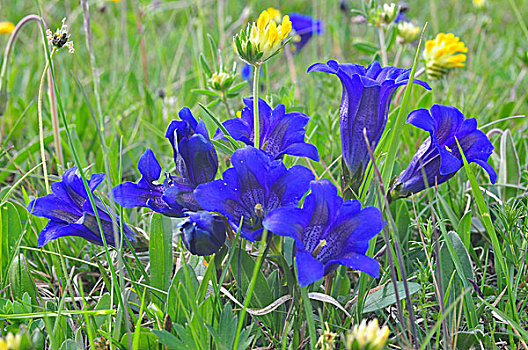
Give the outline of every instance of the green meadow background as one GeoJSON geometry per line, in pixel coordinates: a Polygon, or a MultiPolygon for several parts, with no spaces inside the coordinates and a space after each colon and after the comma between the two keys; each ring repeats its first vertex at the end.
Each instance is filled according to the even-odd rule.
{"type": "MultiPolygon", "coordinates": [[[[471,166],[479,186],[470,185],[464,168],[447,183],[391,205],[390,215],[398,228],[388,227],[392,245],[397,241],[401,251],[398,269],[407,273],[397,284],[401,301],[395,298],[386,254],[378,258],[383,267],[379,281],[342,268],[335,272],[331,289],[313,285],[308,292],[328,295],[306,301],[277,271],[278,259],[268,258],[262,265],[249,307],[256,311],[277,303],[277,309],[247,314],[241,334],[236,327],[255,264],[259,245],[228,249],[224,259],[191,257],[176,236],[177,220],[168,220],[143,209],[119,210],[123,219],[146,237],[135,249],[108,252],[79,238],[64,238],[38,249],[37,237],[47,220],[30,216],[25,208],[31,199],[45,194],[40,155],[37,101],[40,80],[46,63],[41,30],[34,21],[23,28],[8,63],[6,109],[1,119],[0,180],[1,220],[0,337],[10,332],[23,334],[27,348],[150,348],[229,349],[238,336],[240,348],[312,348],[327,322],[339,345],[346,331],[366,317],[389,327],[392,348],[455,349],[527,349],[528,335],[527,293],[528,203],[528,144],[526,114],[528,107],[527,0],[488,1],[484,9],[476,9],[470,0],[409,0],[407,16],[422,28],[428,22],[424,40],[432,39],[438,32],[455,33],[468,47],[466,67],[454,70],[444,79],[432,81],[421,75],[432,87],[432,92],[415,86],[405,113],[437,103],[454,105],[468,117],[475,117],[496,148],[490,160],[500,177],[492,186],[483,169],[471,166]],[[413,302],[403,298],[406,283],[413,302]],[[403,310],[403,321],[396,310],[403,310]]],[[[106,172],[111,184],[138,180],[137,161],[146,148],[152,148],[165,170],[174,171],[171,145],[164,137],[167,125],[185,105],[206,122],[212,135],[217,127],[200,103],[219,121],[234,117],[252,88],[239,77],[239,88],[227,97],[228,106],[206,90],[208,77],[202,60],[214,71],[220,65],[239,74],[244,63],[235,57],[231,37],[268,7],[311,15],[324,21],[324,34],[315,37],[289,62],[283,53],[266,63],[261,80],[261,96],[274,105],[281,103],[311,116],[306,135],[319,151],[321,163],[287,156],[286,165],[308,164],[317,175],[339,183],[340,167],[339,105],[343,88],[334,75],[305,73],[310,64],[330,60],[367,64],[379,58],[377,29],[356,20],[349,10],[362,8],[360,1],[89,1],[92,49],[88,49],[81,4],[77,1],[0,1],[0,21],[16,22],[26,15],[40,13],[53,32],[65,16],[75,48],[73,56],[63,48],[52,57],[58,96],[69,129],[60,128],[64,165],[57,161],[49,101],[44,95],[43,128],[50,181],[57,181],[64,170],[76,164],[73,150],[88,173],[106,172]]],[[[406,167],[420,143],[429,135],[407,124],[403,129],[394,175],[406,167]]],[[[411,68],[418,43],[403,46],[398,66],[411,68]]],[[[389,63],[393,62],[399,47],[389,29],[389,63]]],[[[374,184],[363,202],[368,205],[378,205],[374,184]]],[[[393,101],[388,124],[396,118],[402,99],[393,101]]],[[[220,170],[228,168],[228,155],[219,148],[220,170]]],[[[291,264],[291,242],[284,241],[285,260],[291,264]]],[[[104,182],[96,192],[107,199],[109,187],[104,182]]],[[[9,35],[0,35],[0,49],[4,50],[9,35]]],[[[375,254],[385,246],[380,233],[375,254]]],[[[381,148],[379,162],[385,158],[381,148]]]]}

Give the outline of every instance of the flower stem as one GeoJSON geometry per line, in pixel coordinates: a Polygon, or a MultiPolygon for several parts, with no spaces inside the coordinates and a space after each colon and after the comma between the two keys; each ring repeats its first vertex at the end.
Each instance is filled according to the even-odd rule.
{"type": "Polygon", "coordinates": [[[267,243],[267,236],[268,232],[267,229],[264,229],[261,240],[261,244],[259,250],[259,255],[256,262],[248,289],[247,295],[244,301],[243,308],[239,317],[237,328],[236,337],[234,341],[232,349],[238,349],[240,338],[241,333],[247,311],[256,283],[257,278],[259,273],[262,262],[268,251],[270,244],[267,243]]]}
{"type": "Polygon", "coordinates": [[[260,130],[259,113],[258,109],[259,91],[259,82],[260,68],[260,64],[254,64],[253,87],[253,92],[254,114],[254,147],[260,150],[260,130]]]}
{"type": "Polygon", "coordinates": [[[380,46],[381,57],[383,66],[387,66],[388,64],[388,60],[386,48],[385,35],[384,31],[382,26],[378,26],[378,31],[380,46]]]}
{"type": "MultiPolygon", "coordinates": [[[[15,43],[19,33],[24,25],[32,21],[39,23],[43,32],[45,31],[46,25],[44,21],[40,16],[36,15],[27,15],[18,22],[9,39],[5,49],[4,56],[2,63],[2,66],[0,70],[0,100],[2,95],[5,95],[6,99],[0,107],[0,118],[4,113],[5,109],[7,105],[7,75],[6,77],[7,68],[10,56],[15,43]]],[[[0,130],[0,144],[2,140],[4,132],[4,123],[1,123],[0,130]]],[[[49,49],[48,48],[45,38],[43,42],[45,50],[49,49]]],[[[52,86],[52,77],[50,73],[49,77],[50,81],[50,86],[52,86]]],[[[52,110],[52,114],[57,111],[52,110]]],[[[52,105],[52,109],[56,106],[52,105]]]]}
{"type": "MultiPolygon", "coordinates": [[[[45,182],[46,193],[49,194],[50,192],[50,188],[47,169],[45,153],[44,142],[43,124],[42,107],[42,93],[45,80],[48,70],[50,66],[50,61],[47,62],[43,72],[40,83],[38,93],[38,102],[37,100],[38,108],[38,116],[39,130],[40,150],[42,162],[44,180],[45,182]]],[[[54,47],[50,55],[50,60],[51,60],[57,49],[58,48],[54,47]]]]}

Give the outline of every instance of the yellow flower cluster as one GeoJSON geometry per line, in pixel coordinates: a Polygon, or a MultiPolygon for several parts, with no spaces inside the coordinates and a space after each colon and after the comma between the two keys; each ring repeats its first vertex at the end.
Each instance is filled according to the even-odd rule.
{"type": "Polygon", "coordinates": [[[287,15],[282,18],[282,23],[278,25],[274,19],[280,13],[274,9],[270,9],[271,11],[267,10],[263,11],[256,22],[249,24],[247,29],[240,32],[234,39],[235,50],[242,60],[250,64],[261,64],[279,52],[284,45],[283,40],[287,38],[292,29],[292,24],[287,15]]]}
{"type": "Polygon", "coordinates": [[[15,27],[15,26],[13,23],[5,21],[1,22],[0,23],[0,34],[11,34],[13,31],[15,27]]]}
{"type": "Polygon", "coordinates": [[[347,350],[362,350],[366,349],[373,350],[380,350],[384,349],[389,335],[389,330],[387,326],[380,328],[379,327],[377,318],[367,323],[364,318],[359,325],[355,325],[346,337],[345,346],[347,350]]]}
{"type": "Polygon", "coordinates": [[[466,59],[465,53],[468,53],[468,49],[462,41],[452,33],[439,33],[435,39],[426,42],[425,49],[423,56],[426,62],[426,72],[430,78],[438,78],[446,74],[450,69],[464,67],[466,59]]]}

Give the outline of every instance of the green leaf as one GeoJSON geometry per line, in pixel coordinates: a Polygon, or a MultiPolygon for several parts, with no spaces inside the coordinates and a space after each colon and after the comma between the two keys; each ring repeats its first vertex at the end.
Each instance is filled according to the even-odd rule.
{"type": "Polygon", "coordinates": [[[206,115],[214,122],[223,133],[226,139],[229,141],[233,148],[233,150],[235,150],[239,148],[238,144],[233,138],[222,123],[215,117],[207,107],[199,103],[199,106],[204,110],[206,115]]]}
{"type": "Polygon", "coordinates": [[[167,311],[174,323],[186,323],[185,311],[191,309],[192,301],[189,299],[197,295],[199,284],[193,269],[189,267],[190,283],[188,283],[184,275],[184,270],[182,266],[176,273],[169,291],[167,306],[167,311]]]}
{"type": "MultiPolygon", "coordinates": [[[[363,313],[368,313],[380,310],[397,302],[393,284],[389,282],[385,286],[369,295],[367,297],[364,304],[363,313]]],[[[406,296],[403,282],[399,281],[395,283],[398,293],[399,300],[403,300],[406,296]]],[[[421,288],[420,284],[413,282],[408,282],[408,284],[410,295],[412,295],[419,291],[421,288]]]]}
{"type": "MultiPolygon", "coordinates": [[[[147,350],[158,350],[158,336],[149,329],[141,327],[139,331],[139,336],[138,349],[147,350]]],[[[128,348],[129,344],[129,338],[127,332],[121,339],[120,343],[124,348],[128,348]]]]}
{"type": "MultiPolygon", "coordinates": [[[[233,270],[233,275],[238,277],[238,270],[239,266],[238,261],[239,253],[240,255],[240,265],[241,269],[240,273],[241,279],[238,283],[238,285],[241,289],[242,295],[246,295],[255,265],[255,261],[250,257],[246,251],[235,248],[234,249],[233,253],[235,257],[231,262],[231,267],[233,270]]],[[[263,271],[258,271],[256,283],[253,295],[249,307],[254,308],[261,308],[267,306],[273,302],[272,293],[262,272],[263,271]]]]}
{"type": "Polygon", "coordinates": [[[22,298],[24,293],[27,292],[34,297],[35,292],[24,255],[20,254],[15,257],[9,269],[9,281],[11,284],[11,288],[15,297],[22,298]]]}
{"type": "Polygon", "coordinates": [[[503,104],[497,116],[496,115],[497,119],[499,119],[509,117],[511,116],[517,101],[513,100],[515,101],[510,101],[506,103],[503,104]]]}
{"type": "MultiPolygon", "coordinates": [[[[450,251],[447,241],[446,243],[445,241],[440,250],[440,256],[441,282],[445,292],[454,271],[456,270],[459,277],[465,284],[468,277],[475,281],[473,269],[469,255],[465,247],[457,233],[451,230],[447,235],[454,250],[450,251]],[[457,262],[456,264],[455,258],[459,262],[461,271],[458,274],[458,269],[456,269],[457,262]]],[[[460,283],[455,283],[455,295],[459,295],[460,283]]]]}
{"type": "MultiPolygon", "coordinates": [[[[230,88],[227,92],[229,94],[233,94],[237,92],[237,91],[246,86],[247,86],[247,82],[242,82],[230,88]]],[[[235,95],[236,97],[236,94],[235,95]]]]}
{"type": "Polygon", "coordinates": [[[219,97],[220,95],[219,93],[211,90],[205,89],[192,89],[191,92],[195,94],[200,94],[215,97],[219,97]]]}
{"type": "Polygon", "coordinates": [[[508,129],[503,132],[500,141],[500,161],[498,175],[498,183],[502,185],[500,188],[501,199],[505,202],[509,199],[517,196],[520,185],[521,177],[521,167],[517,151],[510,130],[508,129]]]}
{"type": "MultiPolygon", "coordinates": [[[[100,299],[95,307],[95,310],[103,310],[110,309],[111,303],[110,295],[109,293],[105,293],[100,299]]],[[[106,315],[96,315],[98,316],[94,316],[96,328],[100,328],[103,323],[110,318],[106,315]]]]}
{"type": "Polygon", "coordinates": [[[161,330],[153,330],[154,335],[157,337],[159,342],[165,345],[170,349],[192,349],[191,344],[189,343],[187,344],[183,342],[175,336],[168,332],[164,330],[160,331],[161,330]]]}
{"type": "Polygon", "coordinates": [[[204,53],[200,53],[200,62],[203,69],[206,75],[209,77],[212,75],[212,71],[207,62],[203,54],[204,53]]]}
{"type": "Polygon", "coordinates": [[[459,235],[461,240],[468,251],[470,250],[471,243],[470,239],[471,233],[471,224],[472,212],[468,211],[462,218],[459,222],[457,229],[457,231],[459,235]]]}
{"type": "MultiPolygon", "coordinates": [[[[169,288],[172,272],[173,261],[172,256],[172,223],[171,219],[158,213],[154,213],[151,218],[150,225],[150,235],[149,252],[150,260],[151,286],[165,291],[169,288]]],[[[163,299],[153,298],[154,302],[160,306],[164,306],[165,295],[158,293],[158,296],[163,299]]]]}
{"type": "Polygon", "coordinates": [[[358,51],[371,55],[375,53],[379,50],[378,46],[371,43],[365,42],[356,42],[352,44],[358,51]]]}
{"type": "Polygon", "coordinates": [[[82,350],[74,340],[70,339],[66,339],[62,344],[60,348],[60,350],[82,350]]]}
{"type": "Polygon", "coordinates": [[[20,217],[16,208],[13,204],[9,202],[0,207],[0,287],[3,286],[7,276],[7,271],[16,254],[18,253],[18,246],[23,232],[20,220],[20,217]]]}

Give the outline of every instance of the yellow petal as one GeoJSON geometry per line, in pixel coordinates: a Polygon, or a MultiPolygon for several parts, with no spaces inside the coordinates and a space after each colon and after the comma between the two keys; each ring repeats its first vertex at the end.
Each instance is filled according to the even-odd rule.
{"type": "Polygon", "coordinates": [[[270,16],[268,12],[267,11],[263,11],[259,16],[258,20],[257,21],[257,28],[260,32],[264,32],[266,27],[270,21],[270,16]]]}
{"type": "Polygon", "coordinates": [[[292,28],[292,24],[290,20],[288,15],[285,15],[283,19],[280,28],[280,38],[281,40],[287,37],[290,32],[291,32],[292,28]]]}
{"type": "Polygon", "coordinates": [[[272,47],[279,41],[279,37],[276,24],[274,23],[276,22],[271,21],[268,27],[267,34],[269,46],[272,47]]]}
{"type": "Polygon", "coordinates": [[[467,58],[466,55],[462,54],[459,54],[452,56],[448,58],[448,62],[453,63],[460,63],[465,62],[467,58]]]}
{"type": "Polygon", "coordinates": [[[266,10],[268,13],[270,17],[270,19],[277,21],[280,21],[281,14],[279,10],[271,7],[266,10]]]}

